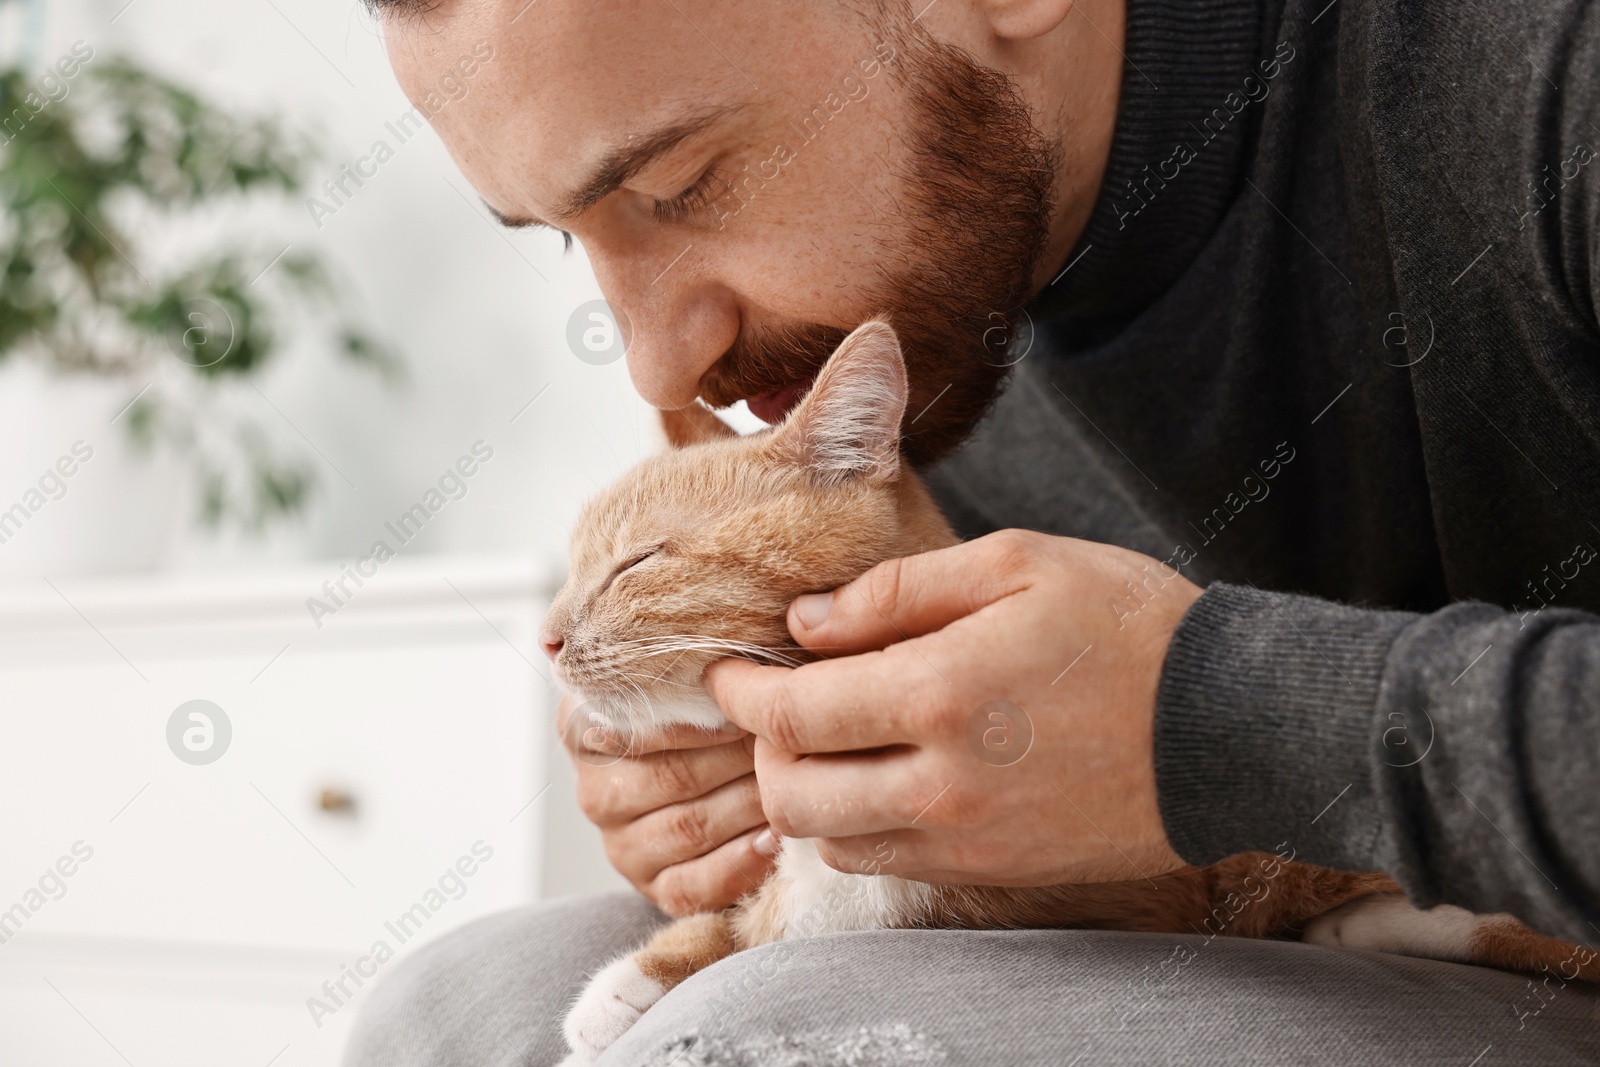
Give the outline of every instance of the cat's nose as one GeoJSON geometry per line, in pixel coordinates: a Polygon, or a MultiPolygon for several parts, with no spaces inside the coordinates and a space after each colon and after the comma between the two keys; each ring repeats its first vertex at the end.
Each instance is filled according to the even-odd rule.
{"type": "Polygon", "coordinates": [[[564,645],[564,639],[562,635],[546,630],[542,630],[538,638],[540,646],[550,660],[554,661],[564,645]]]}

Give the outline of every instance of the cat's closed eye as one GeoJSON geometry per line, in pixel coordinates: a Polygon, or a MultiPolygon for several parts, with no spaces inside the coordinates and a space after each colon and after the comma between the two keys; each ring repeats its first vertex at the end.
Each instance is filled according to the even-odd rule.
{"type": "Polygon", "coordinates": [[[661,552],[665,545],[656,545],[635,555],[618,566],[615,574],[619,575],[633,568],[661,552]]]}
{"type": "Polygon", "coordinates": [[[640,552],[636,553],[617,565],[602,585],[596,595],[602,594],[621,576],[647,560],[659,554],[665,546],[658,544],[640,552]]]}

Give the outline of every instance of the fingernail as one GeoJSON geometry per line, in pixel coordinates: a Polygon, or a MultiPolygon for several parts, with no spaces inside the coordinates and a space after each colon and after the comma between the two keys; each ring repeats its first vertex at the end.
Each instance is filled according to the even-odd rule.
{"type": "Polygon", "coordinates": [[[600,728],[591,728],[582,735],[581,742],[583,747],[593,753],[603,755],[625,755],[626,745],[622,739],[611,733],[600,728]]]}
{"type": "Polygon", "coordinates": [[[779,850],[779,841],[770,828],[764,828],[753,841],[752,846],[757,853],[769,857],[776,856],[779,850]]]}
{"type": "Polygon", "coordinates": [[[808,630],[815,629],[826,621],[831,610],[832,592],[820,594],[809,594],[798,597],[793,604],[794,614],[799,623],[808,630]]]}
{"type": "Polygon", "coordinates": [[[725,721],[718,728],[717,732],[724,735],[735,736],[743,733],[742,728],[732,721],[725,721]]]}

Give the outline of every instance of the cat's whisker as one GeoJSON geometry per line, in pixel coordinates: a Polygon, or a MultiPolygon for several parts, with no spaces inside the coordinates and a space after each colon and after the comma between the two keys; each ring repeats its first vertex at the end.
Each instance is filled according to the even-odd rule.
{"type": "Polygon", "coordinates": [[[662,641],[683,640],[730,642],[741,644],[752,644],[754,643],[731,638],[726,638],[708,634],[687,633],[683,634],[659,634],[638,638],[615,641],[616,647],[625,647],[630,645],[645,644],[662,641]]]}
{"type": "MultiPolygon", "coordinates": [[[[706,648],[700,650],[727,655],[733,655],[769,665],[793,667],[803,666],[802,661],[772,651],[720,648],[706,648]]],[[[656,656],[679,650],[669,649],[640,654],[643,656],[656,656]]]]}
{"type": "Polygon", "coordinates": [[[614,688],[595,699],[617,718],[622,720],[621,724],[627,732],[633,732],[640,724],[654,721],[653,707],[648,696],[638,684],[622,677],[620,688],[614,688]]]}
{"type": "Polygon", "coordinates": [[[675,652],[680,654],[691,651],[718,652],[734,654],[764,662],[793,667],[801,666],[803,662],[787,650],[758,645],[753,643],[704,635],[665,635],[618,643],[618,650],[639,657],[650,657],[675,652]]]}
{"type": "Polygon", "coordinates": [[[688,682],[656,676],[650,676],[632,675],[631,678],[643,678],[645,682],[652,686],[670,686],[678,689],[699,690],[703,687],[697,682],[688,682]]]}

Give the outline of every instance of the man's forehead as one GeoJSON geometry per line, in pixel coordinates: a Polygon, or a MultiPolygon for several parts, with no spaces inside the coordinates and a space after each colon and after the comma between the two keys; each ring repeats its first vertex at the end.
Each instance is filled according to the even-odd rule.
{"type": "Polygon", "coordinates": [[[449,67],[464,50],[485,42],[527,77],[531,86],[634,89],[636,97],[649,87],[634,84],[656,71],[672,79],[690,76],[713,60],[726,69],[727,62],[706,31],[726,37],[742,32],[735,26],[725,24],[728,8],[679,0],[643,3],[627,0],[444,0],[416,15],[397,15],[384,21],[384,31],[393,64],[402,75],[426,76],[449,67]],[[702,8],[691,21],[685,8],[702,8]]]}
{"type": "Polygon", "coordinates": [[[539,186],[539,210],[553,216],[568,208],[582,208],[581,185],[601,172],[625,170],[630,160],[618,158],[619,150],[659,140],[680,140],[712,124],[734,101],[737,79],[694,27],[667,3],[639,5],[561,0],[451,0],[422,18],[396,20],[386,28],[393,66],[410,100],[419,106],[443,78],[453,78],[462,58],[492,48],[492,55],[443,107],[431,111],[430,120],[475,185],[510,216],[528,207],[509,187],[508,175],[539,186]],[[563,184],[545,187],[544,175],[560,176],[563,184]],[[698,52],[706,52],[715,63],[700,64],[698,52]]]}
{"type": "Polygon", "coordinates": [[[532,0],[445,0],[419,14],[394,16],[384,21],[384,35],[391,61],[407,93],[446,72],[474,48],[493,50],[503,81],[509,71],[518,75],[526,88],[582,84],[591,68],[610,65],[598,53],[608,45],[627,50],[626,34],[618,35],[607,10],[615,5],[605,0],[532,0]]]}

